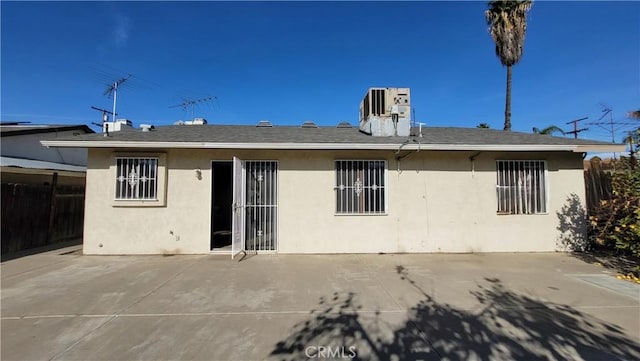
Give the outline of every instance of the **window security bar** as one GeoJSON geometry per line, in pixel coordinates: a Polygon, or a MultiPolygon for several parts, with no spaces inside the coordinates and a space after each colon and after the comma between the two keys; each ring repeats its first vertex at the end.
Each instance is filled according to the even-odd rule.
{"type": "Polygon", "coordinates": [[[153,200],[157,199],[157,180],[158,158],[146,158],[118,157],[116,160],[116,191],[115,198],[118,200],[153,200]]]}
{"type": "Polygon", "coordinates": [[[547,212],[546,179],[546,167],[544,161],[513,161],[499,160],[497,163],[497,193],[498,207],[497,212],[500,214],[538,214],[547,212]]]}
{"type": "Polygon", "coordinates": [[[386,212],[386,182],[385,175],[386,163],[382,160],[341,160],[335,162],[336,172],[336,184],[334,188],[336,192],[336,213],[341,214],[382,214],[386,212]]]}

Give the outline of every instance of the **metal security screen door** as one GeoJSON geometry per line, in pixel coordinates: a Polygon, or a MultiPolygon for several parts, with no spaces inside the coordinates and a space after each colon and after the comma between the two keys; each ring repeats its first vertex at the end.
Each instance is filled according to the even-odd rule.
{"type": "Polygon", "coordinates": [[[245,161],[245,174],[246,184],[245,203],[245,249],[248,251],[275,251],[277,242],[277,201],[278,197],[277,190],[277,162],[273,161],[245,161]]]}
{"type": "Polygon", "coordinates": [[[243,251],[243,216],[244,210],[243,189],[244,191],[243,182],[243,170],[242,161],[234,156],[233,161],[233,189],[232,212],[232,259],[238,254],[243,251]]]}

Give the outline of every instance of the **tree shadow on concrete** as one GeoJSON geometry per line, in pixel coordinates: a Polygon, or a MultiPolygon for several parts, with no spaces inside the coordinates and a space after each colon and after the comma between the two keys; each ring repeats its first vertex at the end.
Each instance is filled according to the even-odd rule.
{"type": "Polygon", "coordinates": [[[573,193],[567,197],[566,202],[560,210],[556,212],[558,219],[558,226],[556,227],[560,234],[557,240],[558,247],[574,252],[584,252],[588,251],[592,248],[587,236],[587,213],[578,195],[573,193]]]}
{"type": "Polygon", "coordinates": [[[294,326],[289,336],[276,344],[269,358],[284,360],[324,359],[387,360],[438,360],[442,359],[465,360],[502,360],[506,359],[527,360],[558,360],[563,359],[606,360],[623,360],[640,359],[640,344],[627,337],[619,327],[599,320],[569,306],[535,299],[509,290],[497,279],[486,279],[471,294],[478,300],[478,306],[471,310],[457,308],[446,303],[438,302],[421,288],[410,276],[404,267],[397,265],[396,270],[402,280],[412,285],[422,296],[422,300],[408,311],[395,327],[379,312],[364,312],[357,302],[357,295],[353,293],[335,293],[331,298],[321,298],[317,309],[311,311],[309,319],[294,326]],[[325,354],[320,355],[318,351],[320,346],[324,347],[325,354]]]}

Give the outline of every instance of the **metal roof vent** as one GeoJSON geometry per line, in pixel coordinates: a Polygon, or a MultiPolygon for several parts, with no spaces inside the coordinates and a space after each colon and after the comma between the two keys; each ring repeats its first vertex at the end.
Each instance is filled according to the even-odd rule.
{"type": "Polygon", "coordinates": [[[350,123],[346,121],[344,121],[340,122],[337,126],[337,128],[353,128],[353,127],[350,123]]]}
{"type": "Polygon", "coordinates": [[[207,124],[207,120],[203,118],[193,118],[195,119],[191,120],[184,121],[184,125],[205,125],[207,124]]]}
{"type": "Polygon", "coordinates": [[[153,130],[155,130],[155,127],[153,125],[147,124],[140,124],[139,126],[143,132],[147,132],[153,130]]]}
{"type": "Polygon", "coordinates": [[[318,127],[314,122],[309,120],[310,121],[306,121],[300,126],[303,128],[318,128],[318,127]]]}
{"type": "Polygon", "coordinates": [[[257,127],[273,127],[272,123],[268,120],[260,120],[256,126],[257,127]]]}

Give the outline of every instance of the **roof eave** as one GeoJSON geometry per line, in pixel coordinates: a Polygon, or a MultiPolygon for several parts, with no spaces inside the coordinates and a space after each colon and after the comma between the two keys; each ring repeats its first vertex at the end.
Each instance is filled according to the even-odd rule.
{"type": "Polygon", "coordinates": [[[601,152],[605,153],[610,152],[626,152],[626,144],[594,144],[592,145],[577,145],[575,152],[601,152]]]}
{"type": "Polygon", "coordinates": [[[96,133],[89,126],[85,125],[67,125],[63,126],[43,127],[36,127],[24,129],[16,130],[11,130],[8,128],[4,131],[0,131],[0,137],[7,137],[24,135],[52,133],[79,130],[83,131],[87,134],[91,134],[96,133]]]}
{"type": "Polygon", "coordinates": [[[625,145],[604,144],[568,145],[530,144],[507,145],[503,144],[437,144],[399,143],[295,143],[247,143],[189,142],[159,142],[137,141],[70,141],[44,140],[40,143],[47,147],[98,148],[141,148],[145,149],[154,148],[219,149],[265,149],[298,150],[421,150],[484,151],[560,151],[583,152],[621,152],[625,150],[625,145]]]}

